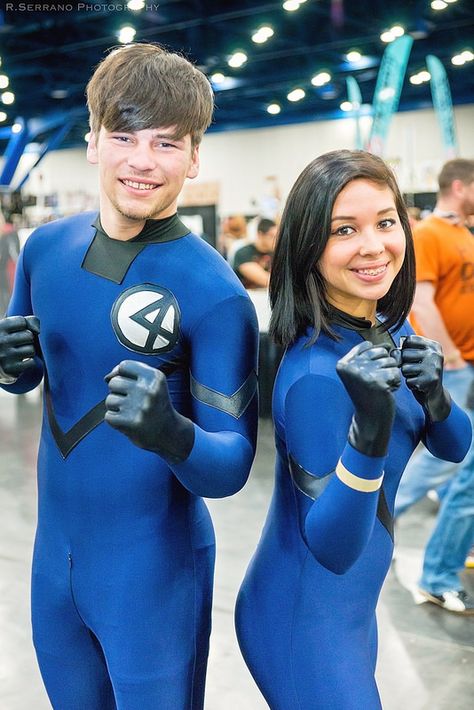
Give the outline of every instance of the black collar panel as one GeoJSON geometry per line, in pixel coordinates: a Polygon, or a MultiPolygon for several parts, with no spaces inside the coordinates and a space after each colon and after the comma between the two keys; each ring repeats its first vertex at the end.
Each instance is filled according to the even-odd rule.
{"type": "Polygon", "coordinates": [[[191,232],[176,214],[170,217],[159,220],[147,220],[141,232],[136,237],[125,241],[112,238],[103,230],[99,215],[92,225],[97,231],[87,251],[82,264],[82,268],[89,272],[120,284],[123,280],[132,263],[137,256],[147,245],[176,240],[191,232]]]}

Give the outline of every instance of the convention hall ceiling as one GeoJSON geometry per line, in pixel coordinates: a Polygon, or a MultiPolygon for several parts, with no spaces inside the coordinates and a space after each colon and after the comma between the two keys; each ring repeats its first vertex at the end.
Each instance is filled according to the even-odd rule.
{"type": "Polygon", "coordinates": [[[63,145],[82,144],[87,127],[87,117],[84,110],[84,88],[93,67],[100,61],[107,49],[118,44],[118,33],[126,26],[136,31],[132,41],[153,41],[183,53],[200,67],[211,79],[216,93],[216,110],[213,130],[228,130],[335,118],[343,115],[340,104],[348,100],[346,78],[352,75],[359,84],[363,104],[372,104],[377,73],[386,44],[380,36],[396,25],[414,38],[400,102],[400,110],[431,107],[430,82],[412,83],[409,78],[426,69],[426,55],[435,54],[447,69],[454,104],[472,103],[474,99],[474,31],[474,3],[470,0],[401,0],[268,0],[163,0],[159,2],[132,0],[132,10],[126,0],[106,2],[51,1],[19,2],[2,2],[0,13],[0,73],[8,78],[8,87],[0,90],[14,93],[14,103],[0,106],[6,117],[1,125],[12,124],[16,118],[45,117],[67,111],[72,126],[63,145]],[[239,52],[248,58],[239,66],[229,67],[229,58],[239,52]],[[303,99],[291,101],[287,98],[303,95],[303,99]]]}

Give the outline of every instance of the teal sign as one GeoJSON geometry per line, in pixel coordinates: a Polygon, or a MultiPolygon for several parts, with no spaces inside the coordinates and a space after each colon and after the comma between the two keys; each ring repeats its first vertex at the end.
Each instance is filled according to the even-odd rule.
{"type": "Polygon", "coordinates": [[[362,100],[360,89],[358,83],[353,76],[346,77],[346,82],[349,102],[352,104],[352,110],[355,120],[355,129],[356,133],[355,140],[355,149],[361,149],[363,148],[362,142],[360,124],[360,111],[362,100]]]}
{"type": "Polygon", "coordinates": [[[428,70],[431,76],[430,83],[432,97],[434,107],[441,130],[443,146],[447,158],[453,158],[458,155],[458,151],[451,94],[447,75],[444,67],[440,60],[433,55],[427,55],[426,59],[428,70]]]}
{"type": "Polygon", "coordinates": [[[411,49],[413,42],[413,38],[405,35],[391,42],[385,50],[380,67],[373,100],[373,120],[368,145],[368,151],[378,155],[383,155],[391,119],[397,109],[411,49]]]}

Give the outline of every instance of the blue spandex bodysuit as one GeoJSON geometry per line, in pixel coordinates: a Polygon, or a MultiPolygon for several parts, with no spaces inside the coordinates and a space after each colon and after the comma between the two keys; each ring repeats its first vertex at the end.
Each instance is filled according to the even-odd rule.
{"type": "MultiPolygon", "coordinates": [[[[314,345],[304,348],[310,333],[299,339],[284,355],[275,386],[273,407],[277,453],[275,489],[262,536],[239,593],[236,614],[238,639],[247,665],[272,710],[377,710],[381,707],[374,677],[377,648],[375,606],[392,557],[392,512],[397,485],[411,454],[422,437],[433,454],[456,461],[465,456],[471,439],[468,419],[455,404],[445,422],[428,426],[423,411],[404,382],[395,394],[397,411],[387,458],[372,459],[359,453],[348,444],[347,437],[353,413],[352,403],[336,373],[336,362],[364,338],[378,344],[390,337],[361,319],[347,319],[347,326],[335,325],[334,330],[341,338],[337,343],[322,333],[314,345]],[[382,490],[365,494],[347,487],[333,472],[340,457],[354,474],[375,479],[385,470],[382,490]]],[[[394,336],[395,344],[412,330],[406,325],[394,336]]]]}
{"type": "Polygon", "coordinates": [[[54,710],[195,710],[202,708],[209,638],[215,544],[211,520],[201,496],[220,497],[235,493],[245,483],[253,459],[257,419],[256,360],[258,334],[253,307],[239,281],[217,253],[174,217],[164,221],[157,237],[145,233],[129,243],[110,239],[92,222],[95,215],[85,214],[40,227],[31,235],[20,258],[9,315],[35,314],[40,320],[40,359],[6,390],[18,393],[33,389],[45,374],[45,404],[38,463],[39,508],[32,577],[32,610],[34,642],[44,682],[54,710]],[[136,447],[127,437],[104,423],[105,376],[123,359],[140,360],[165,372],[174,408],[194,421],[195,437],[190,456],[171,468],[155,453],[136,447]]]}

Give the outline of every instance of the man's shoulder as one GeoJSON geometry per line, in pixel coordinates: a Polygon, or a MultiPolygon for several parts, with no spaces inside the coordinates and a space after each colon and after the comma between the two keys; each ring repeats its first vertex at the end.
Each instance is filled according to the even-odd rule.
{"type": "Polygon", "coordinates": [[[185,250],[183,254],[183,272],[186,271],[186,278],[198,285],[201,292],[206,293],[209,299],[224,298],[235,295],[247,295],[241,283],[229,265],[216,249],[195,234],[191,233],[186,236],[186,244],[182,243],[185,250]],[[192,245],[192,252],[188,249],[192,245]]]}
{"type": "Polygon", "coordinates": [[[53,238],[59,235],[64,235],[68,233],[85,230],[93,226],[94,221],[97,217],[98,212],[86,212],[77,215],[61,218],[38,226],[31,234],[28,239],[28,242],[33,242],[39,238],[43,239],[48,236],[53,238]]]}
{"type": "Polygon", "coordinates": [[[429,216],[417,223],[413,231],[415,238],[423,237],[442,238],[453,229],[453,225],[446,220],[433,214],[429,215],[429,216]]]}
{"type": "Polygon", "coordinates": [[[238,249],[235,254],[234,259],[234,264],[237,262],[241,264],[247,261],[251,261],[257,253],[257,250],[254,244],[251,243],[243,246],[238,249]]]}

